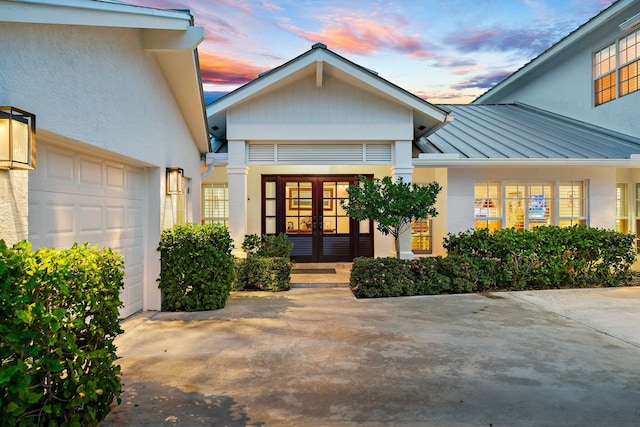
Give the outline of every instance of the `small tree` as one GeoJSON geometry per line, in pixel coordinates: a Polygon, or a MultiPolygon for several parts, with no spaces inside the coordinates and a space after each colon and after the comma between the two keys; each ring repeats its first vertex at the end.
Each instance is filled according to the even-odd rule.
{"type": "Polygon", "coordinates": [[[377,229],[385,235],[392,235],[395,241],[396,257],[400,257],[399,237],[402,233],[410,228],[412,220],[426,219],[435,217],[438,213],[434,206],[441,187],[436,181],[426,185],[404,183],[401,177],[394,183],[391,177],[387,176],[381,179],[370,179],[360,175],[358,182],[349,186],[347,190],[349,199],[341,200],[341,205],[349,217],[359,221],[372,220],[377,222],[377,229]]]}

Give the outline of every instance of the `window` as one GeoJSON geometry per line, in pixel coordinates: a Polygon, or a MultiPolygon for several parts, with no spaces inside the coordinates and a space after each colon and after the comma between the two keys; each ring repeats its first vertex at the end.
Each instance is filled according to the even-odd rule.
{"type": "Polygon", "coordinates": [[[616,231],[624,233],[629,233],[629,220],[628,197],[628,185],[623,183],[618,183],[616,186],[616,231]]]}
{"type": "Polygon", "coordinates": [[[411,230],[412,234],[412,251],[417,254],[432,254],[432,219],[423,219],[421,220],[416,220],[412,221],[412,226],[411,230]]]}
{"type": "Polygon", "coordinates": [[[596,52],[593,59],[594,99],[596,106],[639,90],[640,82],[639,70],[640,66],[640,28],[621,38],[617,41],[596,52]]]}
{"type": "Polygon", "coordinates": [[[586,214],[585,181],[477,181],[475,185],[474,216],[476,229],[487,228],[492,231],[503,228],[528,229],[543,225],[551,225],[568,226],[576,224],[586,224],[586,214]]]}
{"type": "Polygon", "coordinates": [[[202,204],[202,208],[203,212],[202,217],[202,222],[206,224],[209,223],[218,223],[224,225],[228,225],[228,204],[228,188],[226,184],[202,184],[202,195],[203,199],[202,204]]]}

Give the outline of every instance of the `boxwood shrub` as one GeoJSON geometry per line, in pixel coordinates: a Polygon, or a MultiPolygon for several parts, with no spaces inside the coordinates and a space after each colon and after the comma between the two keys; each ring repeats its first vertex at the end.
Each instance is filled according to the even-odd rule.
{"type": "Polygon", "coordinates": [[[101,250],[83,245],[62,250],[42,249],[33,252],[29,243],[21,242],[10,248],[0,239],[0,421],[1,426],[20,426],[95,425],[106,416],[115,397],[118,401],[121,392],[120,367],[114,363],[117,359],[114,338],[122,332],[119,326],[119,293],[123,286],[123,257],[107,248],[101,250]]]}
{"type": "Polygon", "coordinates": [[[280,291],[286,291],[290,289],[290,274],[292,266],[292,262],[289,258],[277,257],[265,257],[251,256],[244,259],[236,259],[236,279],[232,289],[236,291],[251,290],[280,291]]]}
{"type": "Polygon", "coordinates": [[[570,227],[544,226],[529,230],[504,229],[490,233],[485,229],[447,235],[443,245],[450,255],[471,255],[479,260],[497,260],[501,265],[494,278],[497,288],[508,289],[538,289],[605,286],[617,286],[629,283],[633,275],[631,268],[636,258],[633,235],[620,233],[615,231],[577,225],[570,227]]]}
{"type": "Polygon", "coordinates": [[[219,309],[225,306],[235,277],[233,249],[233,243],[227,228],[218,224],[183,224],[162,231],[159,247],[161,258],[161,269],[158,287],[162,290],[162,311],[195,311],[219,309]]]}
{"type": "Polygon", "coordinates": [[[294,264],[290,257],[294,242],[289,241],[286,234],[281,233],[277,235],[267,235],[259,236],[255,234],[246,235],[241,248],[247,253],[247,259],[236,259],[236,280],[233,285],[233,290],[239,291],[248,290],[284,291],[290,290],[290,277],[291,269],[294,264]]]}
{"type": "Polygon", "coordinates": [[[448,235],[443,246],[448,250],[448,256],[405,260],[390,258],[356,258],[353,263],[350,286],[355,296],[359,298],[509,290],[612,286],[632,284],[633,273],[631,268],[635,260],[634,236],[612,231],[582,226],[564,227],[538,227],[531,231],[510,229],[493,232],[483,229],[448,235]]]}

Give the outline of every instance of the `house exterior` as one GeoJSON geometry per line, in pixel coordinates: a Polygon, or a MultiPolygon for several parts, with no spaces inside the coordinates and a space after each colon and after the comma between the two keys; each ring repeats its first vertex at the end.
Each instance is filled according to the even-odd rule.
{"type": "Polygon", "coordinates": [[[634,206],[640,206],[640,142],[638,75],[640,2],[620,0],[469,105],[432,105],[412,96],[373,72],[358,66],[318,43],[307,52],[206,106],[214,154],[210,155],[211,173],[203,181],[203,221],[220,221],[228,224],[238,249],[245,233],[266,234],[285,232],[294,243],[294,257],[305,262],[343,261],[358,256],[388,256],[394,253],[391,239],[376,232],[372,224],[351,222],[340,208],[338,200],[346,196],[345,188],[361,174],[373,177],[391,176],[418,183],[438,182],[444,187],[438,199],[438,218],[419,222],[401,240],[401,257],[446,254],[440,243],[447,234],[480,227],[530,229],[539,225],[582,225],[636,232],[634,206]],[[624,55],[611,70],[602,65],[605,56],[624,49],[624,55]],[[612,88],[611,81],[617,80],[620,91],[612,88]]]}
{"type": "Polygon", "coordinates": [[[141,310],[160,310],[161,295],[156,282],[160,267],[157,249],[161,230],[178,222],[200,222],[200,190],[201,158],[210,150],[196,47],[204,38],[203,28],[193,26],[193,18],[188,12],[166,11],[133,6],[114,1],[36,0],[37,1],[0,1],[0,40],[3,46],[0,58],[0,105],[11,105],[35,114],[37,118],[36,170],[0,170],[0,237],[10,244],[22,239],[29,239],[34,247],[69,247],[75,242],[111,247],[123,253],[125,258],[125,280],[123,317],[141,310]],[[166,195],[166,168],[183,168],[187,191],[180,195],[166,195]]]}

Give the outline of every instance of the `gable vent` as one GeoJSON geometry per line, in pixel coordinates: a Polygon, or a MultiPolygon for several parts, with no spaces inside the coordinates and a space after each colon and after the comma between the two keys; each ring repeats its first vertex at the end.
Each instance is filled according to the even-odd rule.
{"type": "Polygon", "coordinates": [[[389,164],[392,160],[392,151],[391,144],[272,144],[250,143],[248,149],[248,162],[256,164],[356,164],[374,163],[379,164],[389,164]]]}

